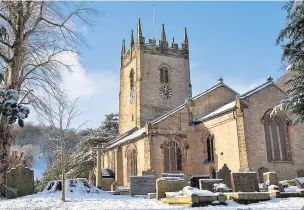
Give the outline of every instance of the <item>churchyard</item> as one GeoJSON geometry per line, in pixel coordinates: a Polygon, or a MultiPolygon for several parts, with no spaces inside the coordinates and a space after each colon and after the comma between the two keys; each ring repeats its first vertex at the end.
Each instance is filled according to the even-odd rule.
{"type": "MultiPolygon", "coordinates": [[[[297,209],[304,207],[304,177],[296,177],[291,180],[278,180],[276,172],[267,172],[263,174],[263,183],[259,183],[257,172],[232,172],[226,164],[221,169],[217,170],[215,178],[210,175],[199,175],[187,176],[181,173],[162,173],[161,177],[156,179],[153,170],[145,171],[142,176],[130,176],[130,186],[124,187],[116,185],[116,189],[109,190],[109,180],[105,179],[105,184],[102,177],[102,186],[100,190],[94,186],[86,179],[66,179],[66,190],[67,202],[62,202],[60,198],[62,189],[62,185],[61,180],[49,182],[43,191],[34,194],[34,172],[21,164],[7,172],[6,180],[7,191],[7,198],[0,201],[0,209],[34,209],[38,207],[41,209],[78,209],[82,206],[86,206],[90,209],[105,209],[112,208],[119,209],[123,208],[132,209],[169,209],[173,208],[186,209],[190,209],[193,207],[199,207],[203,209],[265,209],[276,209],[280,208],[297,209]]],[[[109,170],[105,177],[109,176],[109,170]]],[[[300,170],[298,175],[302,175],[300,170]]],[[[112,179],[112,184],[116,181],[112,179]]]]}

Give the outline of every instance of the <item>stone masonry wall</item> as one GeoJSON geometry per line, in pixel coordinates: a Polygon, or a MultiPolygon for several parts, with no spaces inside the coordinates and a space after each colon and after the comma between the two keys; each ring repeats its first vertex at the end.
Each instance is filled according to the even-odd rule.
{"type": "Polygon", "coordinates": [[[289,162],[268,162],[267,159],[266,147],[264,129],[263,122],[262,124],[261,120],[264,114],[267,110],[272,108],[280,102],[285,96],[280,90],[273,86],[269,86],[257,93],[251,96],[248,101],[249,103],[249,108],[244,110],[245,129],[248,152],[249,167],[254,171],[258,171],[258,168],[263,167],[267,168],[271,171],[277,172],[279,180],[286,179],[290,179],[296,177],[297,173],[295,172],[299,169],[304,168],[304,153],[303,146],[304,132],[303,134],[304,125],[293,126],[289,126],[289,134],[292,152],[292,157],[293,161],[289,162]]]}

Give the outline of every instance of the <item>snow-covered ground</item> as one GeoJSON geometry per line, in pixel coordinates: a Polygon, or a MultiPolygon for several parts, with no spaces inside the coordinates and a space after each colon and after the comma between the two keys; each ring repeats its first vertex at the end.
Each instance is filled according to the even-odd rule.
{"type": "Polygon", "coordinates": [[[214,209],[233,210],[241,209],[244,210],[269,210],[267,209],[276,210],[282,209],[295,210],[301,210],[304,206],[304,198],[273,199],[269,201],[246,205],[241,205],[229,200],[227,206],[212,206],[193,208],[178,206],[174,206],[163,203],[154,199],[134,198],[135,197],[112,195],[107,193],[97,194],[73,194],[73,197],[67,196],[67,201],[63,203],[60,199],[61,194],[58,192],[54,193],[37,195],[32,195],[10,200],[0,200],[0,209],[13,210],[33,210],[31,209],[40,210],[73,210],[112,209],[173,209],[188,210],[192,209],[199,210],[210,210],[214,209]]]}

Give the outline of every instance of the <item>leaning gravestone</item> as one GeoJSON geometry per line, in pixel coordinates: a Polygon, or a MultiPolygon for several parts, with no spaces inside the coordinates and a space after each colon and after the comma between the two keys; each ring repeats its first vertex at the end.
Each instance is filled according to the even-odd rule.
{"type": "Polygon", "coordinates": [[[304,169],[301,169],[297,171],[298,178],[299,177],[304,177],[304,169]]]}
{"type": "Polygon", "coordinates": [[[156,185],[155,176],[151,176],[147,175],[145,176],[130,176],[130,192],[131,196],[136,195],[148,195],[148,193],[155,193],[156,185]]]}
{"type": "Polygon", "coordinates": [[[225,163],[223,166],[223,167],[216,172],[216,179],[222,179],[225,185],[226,184],[230,189],[231,187],[231,174],[230,176],[231,171],[225,163]]]}
{"type": "Polygon", "coordinates": [[[296,184],[299,188],[303,189],[304,187],[304,177],[297,177],[299,178],[295,178],[296,184]]]}
{"type": "Polygon", "coordinates": [[[231,180],[232,188],[233,192],[257,192],[259,191],[259,187],[257,177],[257,173],[255,172],[232,172],[231,175],[231,180]]]}
{"type": "Polygon", "coordinates": [[[17,168],[12,168],[11,170],[6,173],[6,196],[8,199],[13,198],[29,195],[34,193],[34,171],[20,164],[15,167],[17,168]]]}
{"type": "Polygon", "coordinates": [[[199,188],[199,180],[202,179],[210,179],[210,175],[193,175],[190,179],[190,186],[192,187],[199,188]]]}

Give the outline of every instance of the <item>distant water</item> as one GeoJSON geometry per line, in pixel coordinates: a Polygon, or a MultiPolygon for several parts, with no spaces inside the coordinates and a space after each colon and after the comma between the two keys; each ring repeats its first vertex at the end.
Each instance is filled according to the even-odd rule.
{"type": "Polygon", "coordinates": [[[48,157],[46,156],[40,155],[36,155],[34,156],[33,157],[33,166],[32,168],[34,171],[35,180],[37,178],[42,178],[42,176],[47,166],[48,161],[48,157]]]}

